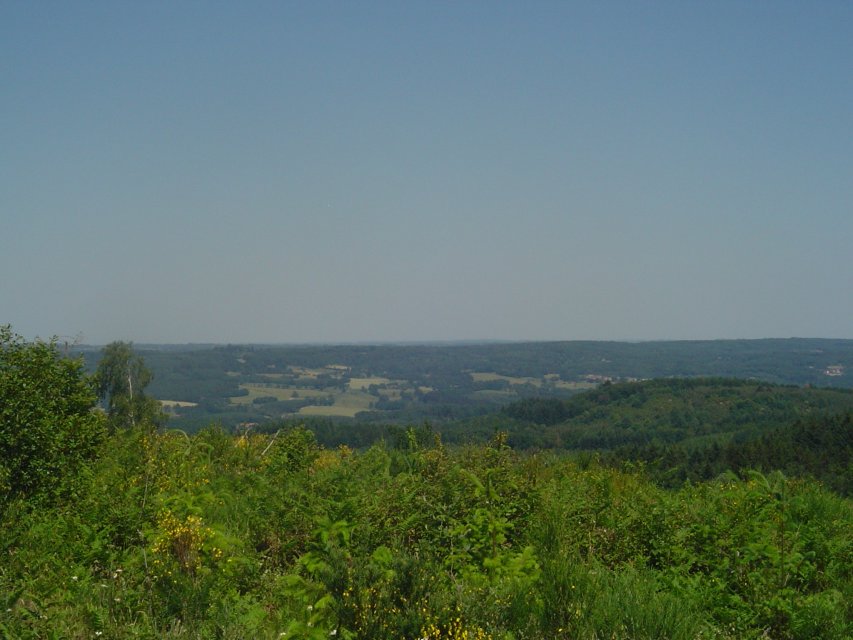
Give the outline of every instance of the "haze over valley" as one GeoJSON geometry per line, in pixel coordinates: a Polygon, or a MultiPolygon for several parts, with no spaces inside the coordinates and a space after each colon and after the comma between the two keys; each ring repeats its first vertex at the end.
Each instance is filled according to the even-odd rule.
{"type": "Polygon", "coordinates": [[[853,2],[589,2],[424,1],[33,2],[5,0],[0,9],[0,639],[316,640],[851,640],[853,627],[853,2]]]}

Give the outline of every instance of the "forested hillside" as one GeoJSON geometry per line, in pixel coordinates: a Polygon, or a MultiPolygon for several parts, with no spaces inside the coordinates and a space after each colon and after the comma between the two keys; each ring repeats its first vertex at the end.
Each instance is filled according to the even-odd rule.
{"type": "Polygon", "coordinates": [[[641,446],[624,446],[605,456],[606,460],[634,464],[642,462],[644,471],[664,486],[678,487],[688,480],[698,481],[711,479],[726,471],[742,471],[747,469],[780,470],[788,475],[809,476],[819,479],[834,491],[847,496],[853,496],[853,413],[809,418],[766,431],[759,437],[743,441],[735,440],[723,445],[717,443],[701,448],[690,448],[680,445],[663,445],[658,443],[641,446]]]}
{"type": "MultiPolygon", "coordinates": [[[[155,376],[149,393],[166,404],[173,426],[194,430],[216,421],[229,428],[245,422],[263,422],[289,417],[309,418],[321,416],[340,421],[399,423],[424,421],[447,422],[487,414],[516,400],[531,397],[567,397],[608,380],[618,381],[671,377],[734,377],[790,385],[853,388],[853,340],[792,339],[648,342],[564,342],[402,345],[208,346],[179,346],[138,348],[155,376]]],[[[84,349],[89,370],[94,371],[100,356],[100,349],[84,349]]]]}
{"type": "Polygon", "coordinates": [[[846,389],[819,389],[774,385],[746,380],[707,378],[653,380],[635,383],[606,384],[567,400],[548,398],[527,399],[505,406],[503,413],[517,422],[508,427],[514,446],[528,448],[532,446],[571,449],[609,449],[629,445],[681,443],[689,448],[728,441],[745,442],[771,430],[798,420],[853,410],[853,391],[846,389]]]}
{"type": "MultiPolygon", "coordinates": [[[[359,450],[322,447],[312,432],[297,425],[235,435],[211,425],[194,434],[156,427],[160,416],[144,391],[145,365],[124,343],[113,344],[93,379],[49,343],[28,344],[5,330],[0,355],[0,481],[0,638],[223,638],[582,639],[848,639],[853,630],[853,503],[811,479],[783,476],[770,457],[757,463],[764,472],[740,467],[707,480],[667,489],[648,478],[649,463],[615,468],[597,456],[513,450],[512,435],[498,429],[486,443],[450,446],[428,428],[397,427],[390,438],[359,450]],[[53,425],[61,425],[61,438],[49,439],[53,425]]],[[[727,396],[740,416],[746,396],[760,398],[755,407],[796,402],[783,388],[758,389],[756,383],[703,380],[604,386],[565,405],[576,418],[607,408],[626,412],[638,386],[654,407],[668,388],[675,404],[727,396]]],[[[811,439],[810,453],[837,445],[851,421],[847,416],[814,431],[806,419],[778,439],[780,454],[811,439]]],[[[848,394],[803,396],[805,414],[825,409],[848,394]]],[[[756,461],[769,450],[758,439],[752,446],[756,461]]],[[[840,450],[831,463],[842,470],[845,452],[840,450]]],[[[654,413],[640,402],[637,416],[654,413]]]]}

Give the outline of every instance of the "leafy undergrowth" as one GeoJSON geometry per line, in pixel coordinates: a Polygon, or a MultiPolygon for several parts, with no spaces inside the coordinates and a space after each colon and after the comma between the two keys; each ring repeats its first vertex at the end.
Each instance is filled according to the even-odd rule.
{"type": "Polygon", "coordinates": [[[754,473],[746,479],[727,477],[673,491],[662,490],[641,476],[549,455],[517,455],[500,435],[488,446],[452,449],[421,444],[413,437],[399,449],[379,445],[363,452],[321,449],[309,432],[298,428],[277,434],[235,437],[211,427],[194,436],[133,430],[112,435],[74,495],[52,504],[20,500],[4,503],[0,531],[0,638],[395,638],[540,639],[849,638],[853,633],[853,520],[850,502],[810,482],[754,473]]]}

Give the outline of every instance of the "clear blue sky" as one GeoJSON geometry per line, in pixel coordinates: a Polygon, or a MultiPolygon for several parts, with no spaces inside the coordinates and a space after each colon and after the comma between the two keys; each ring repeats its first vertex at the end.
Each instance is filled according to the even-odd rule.
{"type": "Polygon", "coordinates": [[[79,336],[86,342],[325,342],[473,339],[684,339],[810,336],[853,338],[853,2],[817,2],[37,2],[8,0],[0,4],[0,318],[26,337],[79,336]]]}

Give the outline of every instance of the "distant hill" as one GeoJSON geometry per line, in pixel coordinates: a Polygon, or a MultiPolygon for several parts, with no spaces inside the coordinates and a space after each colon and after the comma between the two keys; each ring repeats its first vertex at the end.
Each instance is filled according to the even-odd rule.
{"type": "Polygon", "coordinates": [[[569,449],[614,449],[620,447],[679,443],[690,449],[713,443],[745,442],[777,428],[794,422],[853,410],[853,391],[847,389],[813,388],[777,385],[747,380],[720,378],[669,378],[632,383],[605,384],[594,390],[563,400],[532,398],[512,403],[503,409],[504,414],[515,421],[510,430],[511,440],[518,447],[542,446],[569,449]]]}
{"type": "MultiPolygon", "coordinates": [[[[290,417],[325,416],[336,420],[368,422],[445,422],[492,413],[500,407],[525,398],[551,397],[565,399],[601,383],[658,378],[729,377],[787,385],[853,388],[853,340],[809,339],[630,342],[600,342],[590,341],[460,344],[271,346],[257,345],[137,347],[155,376],[148,390],[156,398],[169,402],[173,426],[192,430],[214,421],[229,427],[246,422],[264,422],[290,417]]],[[[81,350],[90,368],[96,367],[98,350],[81,350]]]]}

